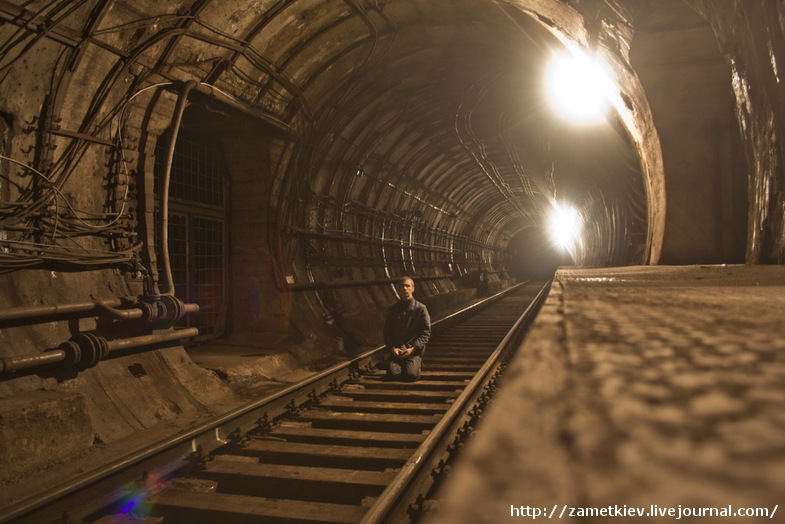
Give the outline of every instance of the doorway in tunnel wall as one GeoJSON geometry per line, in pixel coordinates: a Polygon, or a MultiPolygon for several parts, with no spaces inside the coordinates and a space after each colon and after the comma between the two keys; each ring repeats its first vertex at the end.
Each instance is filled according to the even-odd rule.
{"type": "MultiPolygon", "coordinates": [[[[179,325],[199,328],[200,339],[217,337],[224,332],[228,299],[227,272],[228,204],[228,177],[224,155],[217,143],[204,137],[181,129],[174,152],[169,191],[169,218],[168,222],[169,252],[175,295],[186,302],[199,304],[199,312],[188,315],[179,325]]],[[[163,172],[168,140],[163,138],[157,143],[156,158],[157,195],[161,194],[160,177],[163,172]]],[[[159,288],[166,288],[165,275],[159,271],[159,288]]],[[[156,232],[160,226],[160,213],[156,213],[156,232]]],[[[160,253],[160,240],[156,252],[160,253]]]]}
{"type": "MultiPolygon", "coordinates": [[[[201,310],[188,319],[189,325],[200,329],[200,335],[193,342],[252,344],[262,345],[293,332],[292,313],[293,299],[284,278],[292,272],[283,261],[275,232],[274,206],[277,196],[273,170],[285,166],[291,153],[291,138],[259,120],[198,93],[191,93],[184,112],[174,152],[169,195],[169,253],[172,264],[175,290],[179,298],[199,304],[201,310]]],[[[168,134],[158,137],[156,149],[156,177],[165,172],[162,163],[169,146],[168,134]]],[[[156,183],[156,192],[160,195],[162,190],[156,183]]],[[[159,261],[158,272],[163,272],[159,261]]]]}

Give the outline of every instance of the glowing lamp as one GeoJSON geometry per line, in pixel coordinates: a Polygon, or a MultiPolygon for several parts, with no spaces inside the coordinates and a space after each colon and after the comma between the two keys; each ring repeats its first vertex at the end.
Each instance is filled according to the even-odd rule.
{"type": "Polygon", "coordinates": [[[580,237],[581,227],[581,220],[577,211],[571,207],[558,204],[554,204],[548,223],[548,227],[551,238],[555,245],[572,253],[576,244],[580,237]]]}
{"type": "Polygon", "coordinates": [[[549,66],[546,80],[547,94],[552,106],[561,114],[571,120],[579,122],[592,122],[604,118],[610,104],[609,100],[616,89],[614,83],[611,79],[608,68],[598,57],[589,55],[576,48],[555,54],[549,66]]]}

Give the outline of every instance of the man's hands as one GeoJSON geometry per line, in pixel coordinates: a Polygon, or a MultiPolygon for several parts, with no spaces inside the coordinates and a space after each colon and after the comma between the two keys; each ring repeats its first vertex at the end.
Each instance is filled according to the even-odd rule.
{"type": "Polygon", "coordinates": [[[413,353],[414,349],[413,347],[405,348],[401,348],[395,347],[391,349],[394,355],[398,357],[407,357],[413,353]]]}

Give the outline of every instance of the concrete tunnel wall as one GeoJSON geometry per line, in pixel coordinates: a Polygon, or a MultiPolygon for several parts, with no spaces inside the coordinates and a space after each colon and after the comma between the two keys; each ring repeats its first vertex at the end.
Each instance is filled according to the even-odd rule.
{"type": "MultiPolygon", "coordinates": [[[[513,246],[514,239],[534,239],[553,198],[579,202],[588,226],[577,264],[607,266],[658,263],[784,263],[785,247],[782,134],[785,111],[782,105],[783,2],[764,0],[718,4],[699,0],[656,2],[522,0],[427,2],[415,0],[381,2],[295,0],[263,3],[239,2],[42,2],[2,4],[0,94],[2,305],[4,309],[156,295],[163,264],[156,248],[161,166],[186,81],[199,83],[186,101],[179,137],[214,148],[226,167],[226,250],[218,320],[200,340],[212,344],[221,337],[242,345],[266,337],[292,350],[294,365],[377,344],[381,311],[396,298],[387,279],[411,272],[418,280],[418,293],[437,315],[476,297],[476,271],[489,270],[495,290],[506,287],[537,265],[513,246]],[[620,105],[607,123],[586,133],[549,117],[538,92],[543,59],[565,38],[595,49],[610,63],[621,87],[620,105]]],[[[0,455],[6,484],[66,458],[124,447],[140,433],[161,435],[239,402],[240,389],[196,364],[181,345],[115,356],[86,369],[7,374],[0,383],[0,455]]],[[[93,332],[110,340],[147,334],[151,327],[92,312],[6,320],[0,326],[0,359],[41,354],[79,333],[93,332]]],[[[172,213],[193,218],[213,208],[182,204],[172,213]]],[[[536,259],[554,256],[545,248],[536,259]]]]}

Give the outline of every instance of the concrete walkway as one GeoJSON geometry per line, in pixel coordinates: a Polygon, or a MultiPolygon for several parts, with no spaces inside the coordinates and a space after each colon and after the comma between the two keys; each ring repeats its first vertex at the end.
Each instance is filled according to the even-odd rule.
{"type": "Polygon", "coordinates": [[[727,522],[780,522],[785,520],[785,266],[660,266],[559,271],[547,301],[504,378],[504,385],[442,494],[446,501],[434,521],[475,523],[530,520],[547,521],[549,515],[583,523],[675,521],[681,504],[682,522],[723,522],[724,512],[756,508],[777,509],[774,518],[734,517],[727,522]],[[689,511],[705,515],[700,517],[685,517],[689,511]],[[714,515],[701,508],[718,508],[714,515]]]}

